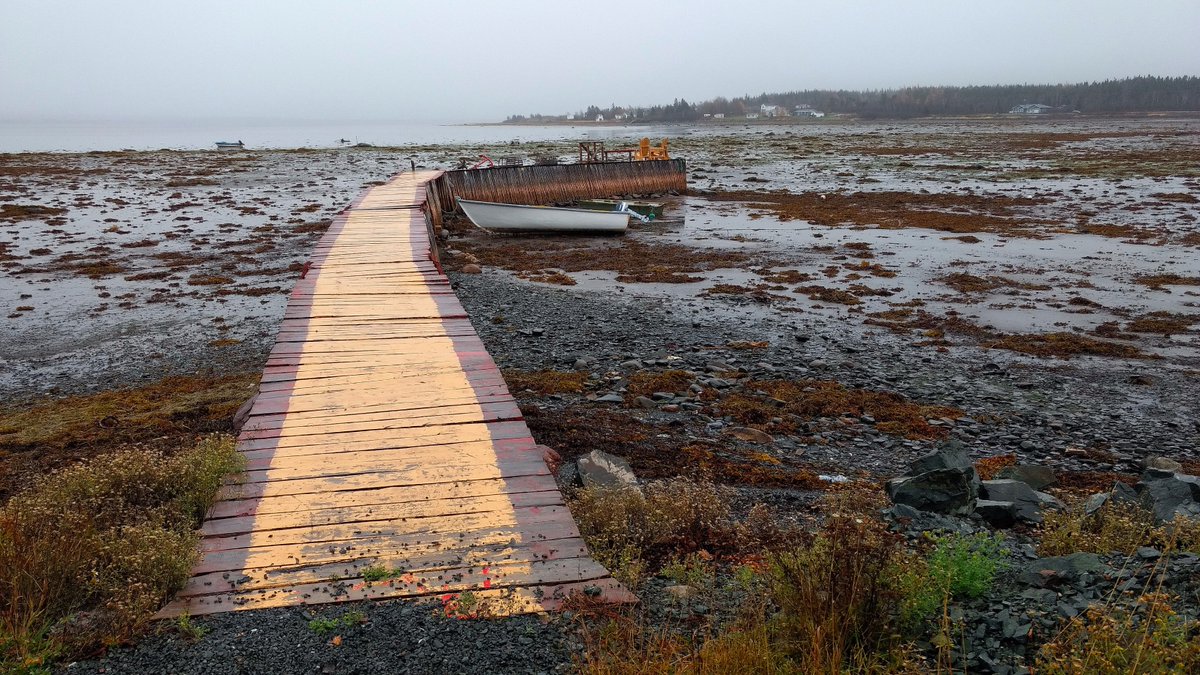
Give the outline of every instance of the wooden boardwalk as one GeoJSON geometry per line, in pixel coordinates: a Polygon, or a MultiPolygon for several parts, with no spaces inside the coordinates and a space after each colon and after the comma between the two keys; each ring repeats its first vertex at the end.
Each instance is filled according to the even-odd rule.
{"type": "Polygon", "coordinates": [[[428,597],[449,601],[468,590],[495,615],[555,609],[571,592],[601,593],[615,602],[634,599],[587,552],[575,524],[501,376],[432,257],[423,206],[427,184],[438,172],[406,173],[367,191],[336,219],[316,247],[307,272],[292,291],[278,338],[263,373],[260,391],[237,443],[248,470],[225,487],[202,527],[202,557],[184,589],[158,616],[383,598],[428,597]]]}

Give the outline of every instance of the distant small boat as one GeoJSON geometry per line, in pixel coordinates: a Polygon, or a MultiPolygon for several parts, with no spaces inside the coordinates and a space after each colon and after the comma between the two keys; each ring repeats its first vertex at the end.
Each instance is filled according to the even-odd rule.
{"type": "Polygon", "coordinates": [[[624,211],[610,211],[606,212],[583,209],[520,205],[486,202],[457,198],[458,205],[475,225],[486,230],[505,231],[610,232],[626,232],[631,213],[624,211]]]}
{"type": "Polygon", "coordinates": [[[215,143],[218,150],[240,150],[244,149],[244,144],[241,140],[234,142],[221,141],[215,143]]]}

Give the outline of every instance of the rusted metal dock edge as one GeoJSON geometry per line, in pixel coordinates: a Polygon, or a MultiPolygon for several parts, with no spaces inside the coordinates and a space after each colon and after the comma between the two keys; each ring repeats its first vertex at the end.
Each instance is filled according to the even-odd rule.
{"type": "Polygon", "coordinates": [[[468,590],[492,616],[557,609],[571,593],[582,591],[617,603],[637,600],[591,558],[515,402],[439,267],[429,229],[438,207],[427,200],[427,187],[441,172],[405,173],[364,192],[332,225],[316,247],[307,272],[294,288],[249,417],[237,441],[247,470],[224,487],[201,528],[201,558],[187,584],[158,617],[371,599],[424,598],[450,602],[468,590]]]}

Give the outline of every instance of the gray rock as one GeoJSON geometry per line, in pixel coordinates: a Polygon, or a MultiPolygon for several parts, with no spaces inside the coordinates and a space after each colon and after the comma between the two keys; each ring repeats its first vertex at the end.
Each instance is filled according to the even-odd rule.
{"type": "Polygon", "coordinates": [[[1095,493],[1088,497],[1085,503],[1084,510],[1085,516],[1091,516],[1103,508],[1108,502],[1110,498],[1110,493],[1095,493]]]}
{"type": "Polygon", "coordinates": [[[973,510],[978,493],[977,480],[974,469],[945,468],[924,472],[918,475],[895,478],[887,482],[887,492],[893,503],[909,505],[919,510],[945,514],[966,515],[973,510]]]}
{"type": "Polygon", "coordinates": [[[951,440],[941,447],[917,459],[910,463],[907,475],[914,476],[930,471],[945,469],[969,469],[974,472],[973,465],[969,459],[966,446],[960,442],[951,440]]]}
{"type": "Polygon", "coordinates": [[[623,361],[620,365],[622,368],[631,369],[637,370],[642,368],[643,366],[642,362],[635,359],[623,361]]]}
{"type": "Polygon", "coordinates": [[[1200,517],[1200,478],[1159,469],[1147,469],[1136,489],[1141,503],[1153,512],[1156,522],[1168,522],[1179,515],[1191,518],[1200,517]]]}
{"type": "Polygon", "coordinates": [[[1013,502],[978,499],[976,503],[974,512],[991,525],[998,528],[1009,528],[1017,523],[1017,508],[1013,502]]]}
{"type": "Polygon", "coordinates": [[[617,487],[637,484],[637,479],[629,465],[625,460],[599,450],[594,450],[576,460],[578,482],[585,487],[617,487]]]}
{"type": "Polygon", "coordinates": [[[1008,479],[982,481],[980,495],[987,500],[1012,503],[1015,517],[1024,522],[1039,524],[1043,521],[1042,513],[1043,501],[1033,489],[1024,482],[1008,479]]]}
{"type": "Polygon", "coordinates": [[[637,396],[634,400],[634,404],[641,408],[649,410],[654,410],[657,406],[655,401],[649,398],[642,396],[637,396]]]}
{"type": "Polygon", "coordinates": [[[1051,468],[1039,465],[1018,465],[1003,468],[997,472],[996,477],[1002,479],[1010,479],[1020,481],[1028,485],[1034,490],[1041,490],[1056,483],[1056,476],[1051,468]]]}
{"type": "Polygon", "coordinates": [[[620,403],[624,401],[624,397],[619,394],[610,392],[595,399],[597,402],[610,403],[620,403]]]}

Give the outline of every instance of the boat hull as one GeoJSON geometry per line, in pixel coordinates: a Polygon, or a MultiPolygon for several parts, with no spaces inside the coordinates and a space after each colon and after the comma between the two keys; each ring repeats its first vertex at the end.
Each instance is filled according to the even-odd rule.
{"type": "Polygon", "coordinates": [[[459,207],[475,225],[483,229],[495,231],[598,232],[621,233],[628,229],[629,214],[620,212],[605,212],[577,209],[519,205],[476,201],[457,198],[459,207]]]}

